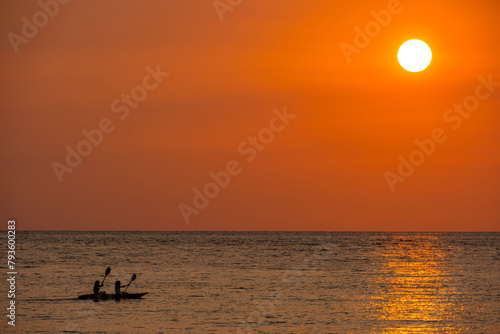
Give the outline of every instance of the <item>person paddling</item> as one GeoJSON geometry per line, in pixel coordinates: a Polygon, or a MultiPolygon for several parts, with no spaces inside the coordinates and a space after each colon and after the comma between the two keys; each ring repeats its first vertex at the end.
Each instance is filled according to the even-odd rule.
{"type": "Polygon", "coordinates": [[[102,284],[101,284],[99,280],[96,280],[94,286],[93,290],[94,294],[98,294],[100,290],[100,288],[104,285],[102,284]]]}
{"type": "Polygon", "coordinates": [[[121,293],[120,289],[126,287],[127,287],[131,284],[130,283],[126,285],[121,285],[121,282],[120,281],[116,281],[115,284],[115,295],[119,295],[121,293]]]}
{"type": "Polygon", "coordinates": [[[100,292],[100,288],[103,287],[104,282],[106,278],[109,274],[111,270],[112,269],[108,267],[105,272],[105,274],[102,283],[99,280],[95,281],[93,289],[93,293],[96,295],[100,292]]]}

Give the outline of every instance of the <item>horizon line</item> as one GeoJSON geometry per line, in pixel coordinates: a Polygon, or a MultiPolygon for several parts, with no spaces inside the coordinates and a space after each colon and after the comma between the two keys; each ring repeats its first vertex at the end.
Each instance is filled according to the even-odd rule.
{"type": "MultiPolygon", "coordinates": [[[[393,230],[68,230],[54,230],[32,229],[15,229],[19,232],[230,232],[234,233],[243,232],[241,233],[254,232],[264,233],[268,232],[272,233],[277,232],[282,232],[293,233],[297,232],[320,233],[500,233],[500,230],[497,231],[493,230],[476,231],[472,230],[427,230],[419,231],[411,230],[413,231],[393,230]]],[[[1,229],[2,232],[7,232],[8,230],[1,229]]]]}

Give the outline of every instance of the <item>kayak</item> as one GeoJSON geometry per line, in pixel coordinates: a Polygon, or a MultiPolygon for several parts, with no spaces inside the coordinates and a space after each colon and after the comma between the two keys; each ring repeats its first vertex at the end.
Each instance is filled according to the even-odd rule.
{"type": "Polygon", "coordinates": [[[97,294],[92,294],[82,295],[77,298],[80,299],[98,299],[102,300],[113,299],[139,299],[148,293],[129,293],[111,294],[107,294],[102,292],[97,294]]]}

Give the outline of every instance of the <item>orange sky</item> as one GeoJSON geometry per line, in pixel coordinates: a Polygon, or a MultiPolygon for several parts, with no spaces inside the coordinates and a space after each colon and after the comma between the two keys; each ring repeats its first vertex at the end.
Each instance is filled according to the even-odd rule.
{"type": "MultiPolygon", "coordinates": [[[[500,83],[500,3],[495,0],[457,1],[402,0],[399,5],[386,1],[293,1],[287,0],[245,1],[218,15],[212,0],[169,1],[89,0],[56,5],[55,0],[43,0],[53,17],[43,14],[37,1],[1,1],[1,96],[1,219],[15,218],[19,229],[116,230],[263,230],[500,231],[499,170],[500,86],[490,93],[456,130],[443,117],[447,110],[475,93],[481,76],[500,83]],[[399,155],[407,159],[417,147],[414,141],[429,138],[435,128],[441,128],[448,138],[410,175],[392,191],[383,173],[398,173],[399,155]],[[58,176],[53,163],[65,164],[67,146],[76,150],[78,143],[86,139],[81,130],[97,129],[102,119],[109,119],[113,132],[103,134],[102,142],[71,171],[58,176]],[[403,42],[416,37],[429,43],[434,57],[429,69],[417,74],[404,71],[396,61],[397,50],[403,42]],[[295,116],[250,162],[237,146],[260,132],[285,106],[288,113],[295,116]],[[201,189],[212,180],[208,173],[223,170],[229,161],[236,161],[241,169],[207,206],[198,210],[193,203],[193,188],[201,189]],[[399,11],[347,62],[339,44],[354,44],[356,26],[362,29],[375,18],[369,13],[384,10],[393,5],[399,11]],[[170,74],[147,81],[147,98],[116,113],[111,103],[134,90],[149,73],[147,68],[170,74]],[[27,39],[25,22],[33,23],[34,14],[41,27],[27,39]],[[198,212],[188,215],[189,226],[178,208],[182,203],[198,212]]],[[[127,106],[119,100],[115,107],[127,106]]]]}

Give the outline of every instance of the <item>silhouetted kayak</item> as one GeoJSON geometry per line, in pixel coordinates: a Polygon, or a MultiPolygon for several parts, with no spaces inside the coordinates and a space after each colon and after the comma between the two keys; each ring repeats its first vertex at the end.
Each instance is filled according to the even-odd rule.
{"type": "Polygon", "coordinates": [[[100,293],[96,294],[92,294],[82,295],[77,298],[79,299],[98,299],[102,300],[113,299],[139,299],[143,297],[143,296],[147,294],[147,292],[145,293],[130,293],[112,294],[100,293]]]}

